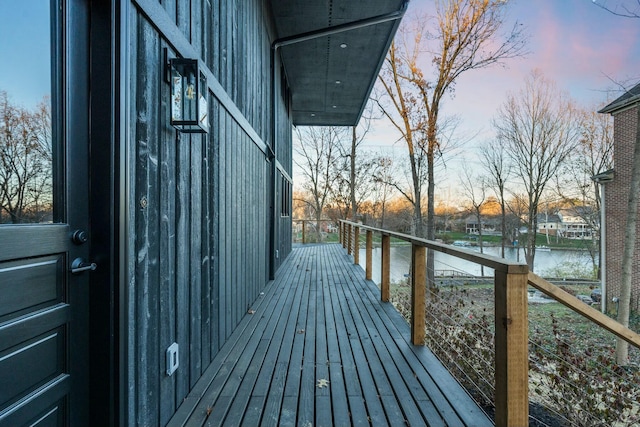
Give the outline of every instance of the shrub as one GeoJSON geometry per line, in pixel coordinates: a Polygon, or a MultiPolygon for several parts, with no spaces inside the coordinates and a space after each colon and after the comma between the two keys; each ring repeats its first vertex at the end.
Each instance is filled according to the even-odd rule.
{"type": "Polygon", "coordinates": [[[564,262],[563,264],[559,264],[551,268],[544,270],[541,274],[546,277],[562,278],[585,279],[596,279],[596,270],[591,266],[586,266],[580,262],[564,262]]]}

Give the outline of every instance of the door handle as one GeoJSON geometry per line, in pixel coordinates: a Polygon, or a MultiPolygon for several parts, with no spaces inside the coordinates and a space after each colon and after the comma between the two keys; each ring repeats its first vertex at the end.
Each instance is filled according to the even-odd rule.
{"type": "Polygon", "coordinates": [[[77,258],[72,262],[71,269],[71,274],[78,274],[87,271],[93,271],[97,269],[97,264],[92,262],[88,262],[82,258],[77,258]]]}

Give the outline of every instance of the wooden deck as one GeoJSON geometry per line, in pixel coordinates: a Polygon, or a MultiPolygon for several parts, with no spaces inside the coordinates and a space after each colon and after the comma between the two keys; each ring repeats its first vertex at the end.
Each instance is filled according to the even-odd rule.
{"type": "Polygon", "coordinates": [[[169,423],[174,426],[347,426],[353,425],[394,426],[489,426],[494,425],[426,347],[411,346],[409,326],[390,303],[381,303],[378,287],[364,279],[364,272],[338,244],[296,247],[282,266],[277,277],[264,291],[169,423]]]}

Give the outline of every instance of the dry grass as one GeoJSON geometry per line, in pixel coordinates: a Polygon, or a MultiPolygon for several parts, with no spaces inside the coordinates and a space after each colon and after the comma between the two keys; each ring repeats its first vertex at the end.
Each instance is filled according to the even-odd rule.
{"type": "MultiPolygon", "coordinates": [[[[530,400],[535,408],[544,408],[538,414],[542,419],[553,420],[537,425],[635,425],[640,422],[640,349],[630,348],[630,368],[623,369],[612,363],[616,337],[557,302],[529,304],[530,336],[530,400]]],[[[493,391],[492,376],[493,354],[493,312],[494,296],[492,284],[451,287],[441,287],[427,305],[428,345],[456,377],[484,407],[492,406],[493,391]]],[[[410,314],[410,288],[404,284],[392,288],[392,302],[407,319],[410,314]]],[[[568,290],[574,293],[590,294],[590,289],[578,286],[568,290]]],[[[632,319],[632,329],[638,330],[640,317],[636,316],[632,319]]]]}

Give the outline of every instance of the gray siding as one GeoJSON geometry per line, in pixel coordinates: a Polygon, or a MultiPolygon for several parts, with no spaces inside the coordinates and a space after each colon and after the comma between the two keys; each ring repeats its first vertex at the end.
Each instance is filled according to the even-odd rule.
{"type": "MultiPolygon", "coordinates": [[[[128,424],[164,425],[200,377],[267,283],[269,272],[269,232],[273,203],[281,198],[282,176],[291,177],[291,122],[281,87],[280,67],[276,65],[277,145],[278,175],[276,179],[278,195],[270,195],[271,166],[267,146],[271,145],[270,22],[262,0],[177,0],[169,1],[140,0],[130,4],[128,11],[127,48],[129,93],[127,160],[129,202],[127,239],[128,263],[126,318],[129,333],[127,342],[128,424]],[[169,85],[163,81],[163,48],[172,56],[198,57],[205,61],[209,76],[209,110],[211,130],[208,135],[177,134],[169,124],[169,85]],[[165,350],[174,341],[180,345],[180,367],[171,377],[165,374],[165,350]]],[[[291,252],[291,218],[276,214],[278,264],[291,252]]]]}

